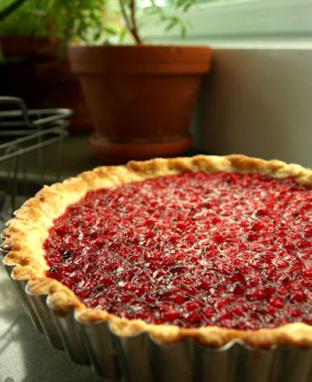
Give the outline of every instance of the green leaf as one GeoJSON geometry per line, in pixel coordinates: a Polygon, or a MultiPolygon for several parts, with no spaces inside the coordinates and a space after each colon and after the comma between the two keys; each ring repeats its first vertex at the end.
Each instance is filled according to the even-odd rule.
{"type": "Polygon", "coordinates": [[[107,34],[112,35],[118,35],[118,31],[114,28],[109,26],[105,27],[104,26],[104,30],[107,34]]]}
{"type": "Polygon", "coordinates": [[[167,26],[165,27],[165,31],[169,31],[175,27],[177,25],[178,21],[176,20],[171,20],[167,26]]]}

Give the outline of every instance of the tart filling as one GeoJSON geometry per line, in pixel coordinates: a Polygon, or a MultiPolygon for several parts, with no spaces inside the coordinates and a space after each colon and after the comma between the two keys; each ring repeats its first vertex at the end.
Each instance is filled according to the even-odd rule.
{"type": "Polygon", "coordinates": [[[44,244],[49,269],[47,275],[58,280],[72,290],[86,306],[107,311],[119,317],[142,319],[148,323],[168,323],[183,327],[215,326],[238,329],[251,329],[272,328],[297,321],[312,325],[312,191],[310,186],[297,183],[293,178],[276,179],[265,175],[232,173],[221,171],[214,173],[187,171],[176,175],[164,176],[127,183],[114,187],[89,191],[80,201],[68,206],[64,214],[56,219],[44,244]]]}

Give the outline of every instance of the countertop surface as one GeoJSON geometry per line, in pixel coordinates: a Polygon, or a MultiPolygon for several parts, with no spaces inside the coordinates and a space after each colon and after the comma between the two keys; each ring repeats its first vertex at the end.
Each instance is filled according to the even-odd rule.
{"type": "MultiPolygon", "coordinates": [[[[60,168],[60,174],[62,178],[66,178],[70,176],[74,176],[83,171],[90,170],[97,166],[108,164],[106,163],[100,162],[95,156],[89,144],[89,135],[70,135],[64,139],[61,148],[61,153],[59,162],[60,168]]],[[[57,144],[51,144],[53,145],[46,146],[43,151],[43,158],[42,163],[44,172],[47,176],[47,178],[52,177],[52,182],[57,165],[57,144]]],[[[41,175],[41,168],[38,163],[38,158],[37,151],[24,156],[23,160],[27,166],[27,170],[30,174],[34,173],[35,174],[41,175]]],[[[193,148],[185,154],[188,156],[199,154],[208,154],[193,148]]]]}

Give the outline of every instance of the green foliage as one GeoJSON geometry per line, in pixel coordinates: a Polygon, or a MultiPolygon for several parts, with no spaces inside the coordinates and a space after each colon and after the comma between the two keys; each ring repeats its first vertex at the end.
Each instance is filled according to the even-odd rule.
{"type": "MultiPolygon", "coordinates": [[[[42,21],[40,16],[36,13],[36,9],[31,7],[34,5],[26,1],[19,7],[13,11],[9,13],[7,13],[6,17],[1,19],[0,30],[0,35],[17,35],[28,36],[35,35],[41,29],[42,25],[42,21]]],[[[12,0],[1,0],[1,12],[5,13],[13,4],[12,0]]]]}
{"type": "MultiPolygon", "coordinates": [[[[189,10],[191,6],[200,1],[201,0],[167,0],[166,3],[168,7],[159,6],[159,1],[155,0],[149,0],[149,5],[146,9],[146,12],[157,17],[165,26],[164,30],[168,31],[176,27],[178,27],[182,36],[185,36],[188,28],[188,25],[183,16],[189,10]]],[[[140,26],[137,20],[138,9],[142,8],[143,4],[146,4],[146,0],[119,0],[119,4],[121,12],[126,28],[136,43],[140,43],[142,42],[139,29],[140,26]]]]}
{"type": "MultiPolygon", "coordinates": [[[[0,28],[0,36],[7,35],[34,36],[59,38],[67,41],[73,38],[88,42],[96,41],[103,37],[103,31],[112,29],[110,20],[106,19],[106,12],[105,12],[107,0],[26,0],[23,4],[1,21],[0,28]]],[[[1,0],[0,13],[4,9],[13,4],[13,0],[1,0]]]]}
{"type": "Polygon", "coordinates": [[[4,7],[4,9],[0,10],[0,21],[4,20],[7,17],[12,13],[16,11],[26,0],[16,0],[12,3],[11,3],[4,7]]]}
{"type": "MultiPolygon", "coordinates": [[[[144,3],[144,0],[1,0],[0,11],[0,36],[9,35],[34,36],[58,38],[62,39],[65,45],[70,41],[80,41],[88,43],[116,43],[133,40],[137,43],[141,43],[140,30],[140,24],[137,19],[144,3]]],[[[155,16],[164,24],[164,30],[168,31],[177,27],[184,37],[188,26],[182,16],[197,0],[167,0],[168,8],[159,6],[156,0],[150,0],[150,5],[144,11],[155,16]]]]}
{"type": "Polygon", "coordinates": [[[185,13],[194,5],[199,2],[196,0],[167,0],[168,8],[171,10],[169,11],[160,6],[159,6],[155,0],[150,0],[152,6],[148,10],[149,13],[156,15],[165,26],[165,31],[169,31],[175,28],[179,28],[181,36],[185,37],[189,26],[187,22],[184,20],[183,15],[185,13]]]}

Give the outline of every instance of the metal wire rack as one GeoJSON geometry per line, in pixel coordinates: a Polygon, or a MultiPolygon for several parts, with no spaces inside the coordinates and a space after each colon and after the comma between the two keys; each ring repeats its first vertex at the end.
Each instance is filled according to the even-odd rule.
{"type": "Polygon", "coordinates": [[[10,218],[14,210],[28,197],[35,192],[45,183],[49,183],[60,179],[61,157],[62,143],[67,134],[67,128],[72,111],[68,109],[42,109],[28,110],[23,100],[16,97],[0,97],[0,224],[3,225],[6,220],[10,218]],[[45,165],[47,160],[53,163],[53,170],[54,174],[47,174],[45,165]],[[47,158],[47,153],[46,148],[53,145],[53,158],[47,158]]]}

